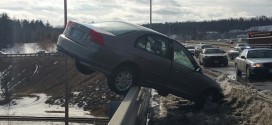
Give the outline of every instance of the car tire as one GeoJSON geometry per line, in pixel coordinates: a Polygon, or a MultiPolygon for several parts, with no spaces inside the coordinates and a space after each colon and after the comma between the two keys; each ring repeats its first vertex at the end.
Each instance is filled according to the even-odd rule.
{"type": "Polygon", "coordinates": [[[75,61],[75,66],[77,70],[81,73],[85,75],[89,75],[95,72],[95,71],[91,69],[87,66],[84,65],[77,61],[75,61]]]}
{"type": "Polygon", "coordinates": [[[242,73],[238,68],[237,64],[235,64],[236,75],[239,76],[241,76],[242,73]]]}
{"type": "Polygon", "coordinates": [[[226,62],[222,65],[226,67],[228,66],[228,62],[226,62]]]}
{"type": "Polygon", "coordinates": [[[113,71],[112,75],[111,75],[107,77],[108,83],[109,88],[116,93],[122,95],[127,93],[132,86],[136,84],[136,74],[131,68],[127,67],[119,67],[119,68],[114,71],[113,71]]]}
{"type": "Polygon", "coordinates": [[[222,101],[223,97],[219,97],[219,93],[218,95],[212,92],[205,92],[200,95],[195,103],[195,106],[197,110],[199,110],[203,109],[213,103],[218,103],[221,99],[222,101]]]}
{"type": "Polygon", "coordinates": [[[252,75],[250,71],[249,66],[247,66],[246,69],[246,78],[251,79],[252,77],[252,75]]]}

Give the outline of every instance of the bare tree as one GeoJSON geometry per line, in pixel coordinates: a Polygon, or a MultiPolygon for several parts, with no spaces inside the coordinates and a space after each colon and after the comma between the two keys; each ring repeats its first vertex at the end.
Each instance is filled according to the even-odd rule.
{"type": "MultiPolygon", "coordinates": [[[[11,100],[11,94],[12,96],[11,92],[11,89],[9,87],[10,81],[9,83],[6,79],[5,81],[5,78],[7,75],[7,71],[9,70],[4,70],[6,71],[0,72],[0,85],[1,93],[1,97],[5,99],[1,102],[4,103],[9,103],[11,100]]],[[[9,68],[11,68],[10,66],[9,68]]]]}

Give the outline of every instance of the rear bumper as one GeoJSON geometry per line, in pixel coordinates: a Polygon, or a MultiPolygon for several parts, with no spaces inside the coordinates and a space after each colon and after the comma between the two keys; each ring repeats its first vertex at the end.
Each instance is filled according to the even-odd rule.
{"type": "Polygon", "coordinates": [[[93,48],[91,49],[86,47],[71,40],[67,38],[63,35],[60,35],[58,39],[57,46],[57,51],[59,51],[78,61],[83,64],[89,67],[93,70],[101,72],[107,75],[110,74],[110,69],[108,66],[104,65],[103,64],[96,61],[95,60],[95,55],[99,48],[93,48]]]}
{"type": "Polygon", "coordinates": [[[218,58],[220,59],[212,58],[204,58],[204,60],[203,61],[207,64],[228,64],[228,59],[226,58],[218,58]]]}

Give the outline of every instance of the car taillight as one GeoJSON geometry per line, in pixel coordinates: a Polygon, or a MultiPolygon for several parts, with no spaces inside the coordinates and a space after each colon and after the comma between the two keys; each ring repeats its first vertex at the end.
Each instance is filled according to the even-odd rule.
{"type": "Polygon", "coordinates": [[[89,38],[91,42],[94,42],[100,45],[103,45],[104,43],[104,42],[103,38],[101,34],[93,30],[90,30],[89,33],[89,38]]]}
{"type": "Polygon", "coordinates": [[[66,28],[70,28],[72,25],[72,21],[68,21],[68,24],[67,22],[66,28]]]}

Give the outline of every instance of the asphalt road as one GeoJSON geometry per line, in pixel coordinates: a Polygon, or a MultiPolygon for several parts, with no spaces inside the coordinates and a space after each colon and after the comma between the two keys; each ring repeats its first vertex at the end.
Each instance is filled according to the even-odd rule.
{"type": "Polygon", "coordinates": [[[257,89],[264,90],[268,90],[272,91],[272,78],[270,77],[271,78],[267,78],[261,77],[261,76],[250,79],[248,79],[246,78],[244,72],[241,77],[239,75],[237,78],[235,71],[234,63],[231,59],[231,61],[229,61],[229,66],[227,67],[207,67],[210,69],[227,74],[230,79],[231,77],[231,79],[236,81],[242,84],[251,86],[252,85],[256,87],[257,89]]]}

